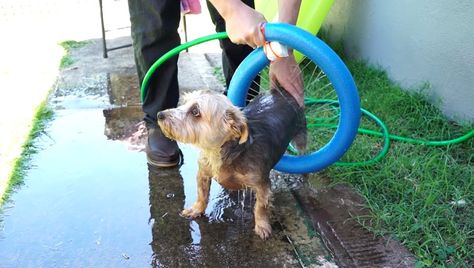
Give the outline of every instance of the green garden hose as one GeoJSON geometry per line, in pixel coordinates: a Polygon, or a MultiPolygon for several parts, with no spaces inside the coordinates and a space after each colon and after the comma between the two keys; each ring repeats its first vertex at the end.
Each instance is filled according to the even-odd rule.
{"type": "Polygon", "coordinates": [[[145,76],[141,85],[141,90],[140,95],[142,103],[145,97],[149,82],[150,79],[158,67],[170,58],[177,55],[182,51],[187,49],[193,46],[206,42],[218,39],[224,39],[229,37],[225,31],[217,33],[198,38],[188,42],[182,44],[167,52],[161,57],[150,67],[145,76]]]}
{"type": "MultiPolygon", "coordinates": [[[[390,134],[388,128],[383,121],[373,114],[365,109],[361,108],[361,111],[363,115],[367,116],[378,124],[382,130],[381,132],[363,128],[358,128],[358,133],[372,136],[381,137],[384,139],[384,144],[382,149],[376,156],[369,160],[358,162],[342,162],[340,161],[333,163],[337,166],[345,166],[349,167],[360,166],[365,166],[374,164],[385,157],[389,150],[390,144],[390,140],[394,140],[404,142],[428,146],[445,146],[460,143],[474,137],[474,129],[463,135],[457,138],[448,140],[434,141],[411,138],[390,134]]],[[[338,102],[334,100],[323,99],[305,98],[305,105],[307,106],[317,104],[327,104],[338,107],[338,102]]],[[[337,129],[337,124],[319,123],[310,123],[306,126],[309,128],[320,127],[337,129]]],[[[295,149],[291,148],[289,149],[295,154],[295,149]]]]}

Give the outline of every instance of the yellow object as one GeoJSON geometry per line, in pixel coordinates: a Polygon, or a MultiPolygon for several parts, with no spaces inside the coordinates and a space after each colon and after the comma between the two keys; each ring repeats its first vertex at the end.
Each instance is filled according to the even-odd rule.
{"type": "MultiPolygon", "coordinates": [[[[315,35],[319,30],[329,10],[332,5],[334,0],[302,0],[299,13],[298,19],[296,25],[301,28],[315,35]]],[[[255,0],[255,6],[258,11],[262,13],[269,22],[278,22],[278,0],[255,0]]],[[[295,55],[297,62],[301,62],[304,56],[297,52],[296,51],[295,55]]]]}

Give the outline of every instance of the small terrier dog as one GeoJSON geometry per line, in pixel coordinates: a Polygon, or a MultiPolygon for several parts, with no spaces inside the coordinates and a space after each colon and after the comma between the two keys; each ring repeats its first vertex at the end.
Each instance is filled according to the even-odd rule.
{"type": "Polygon", "coordinates": [[[269,221],[269,211],[271,192],[269,175],[270,171],[283,155],[291,140],[300,153],[304,151],[306,144],[306,122],[303,109],[285,89],[272,89],[268,93],[259,95],[242,110],[232,104],[228,98],[222,94],[205,90],[191,92],[184,96],[184,104],[176,108],[159,112],[157,116],[159,125],[166,136],[179,142],[193,144],[201,150],[197,180],[198,194],[197,201],[189,208],[183,210],[182,215],[193,219],[204,213],[207,206],[212,177],[226,189],[236,190],[248,187],[255,191],[256,199],[254,210],[255,232],[263,239],[269,238],[272,230],[269,221]]]}

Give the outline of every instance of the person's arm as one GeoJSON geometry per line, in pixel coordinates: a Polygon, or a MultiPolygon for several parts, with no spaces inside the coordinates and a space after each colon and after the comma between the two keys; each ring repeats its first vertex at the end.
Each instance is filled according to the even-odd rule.
{"type": "Polygon", "coordinates": [[[301,3],[301,0],[278,0],[278,7],[279,13],[278,22],[283,22],[295,25],[297,21],[298,16],[301,3]]]}
{"type": "Polygon", "coordinates": [[[254,48],[260,46],[264,46],[264,39],[259,28],[260,24],[266,21],[263,15],[245,4],[239,0],[209,0],[226,22],[226,30],[229,36],[229,38],[233,43],[240,44],[246,44],[254,48]]]}
{"type": "MultiPolygon", "coordinates": [[[[263,35],[260,30],[261,23],[266,22],[264,16],[260,13],[251,8],[239,0],[209,0],[224,19],[226,23],[226,30],[231,41],[238,44],[246,44],[252,47],[263,46],[265,41],[263,35]]],[[[289,56],[278,60],[274,62],[270,65],[270,79],[272,87],[281,86],[293,96],[302,107],[304,103],[303,82],[300,69],[293,55],[292,50],[289,50],[289,56]]],[[[279,0],[279,22],[283,22],[295,24],[298,16],[301,0],[279,0]]]]}
{"type": "MultiPolygon", "coordinates": [[[[270,70],[269,74],[272,87],[281,86],[287,91],[296,99],[300,106],[304,106],[304,98],[303,81],[300,69],[294,57],[292,49],[289,49],[289,56],[287,57],[278,59],[270,64],[270,70]]],[[[278,21],[295,25],[297,21],[301,0],[279,0],[279,14],[278,21]]]]}

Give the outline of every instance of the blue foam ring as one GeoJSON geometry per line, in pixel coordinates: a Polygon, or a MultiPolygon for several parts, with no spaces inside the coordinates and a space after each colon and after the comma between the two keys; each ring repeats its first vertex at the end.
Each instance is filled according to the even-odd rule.
{"type": "MultiPolygon", "coordinates": [[[[360,121],[360,101],[354,81],[348,69],[336,53],[322,41],[308,32],[292,25],[279,23],[266,23],[265,28],[265,37],[267,41],[276,41],[295,49],[299,51],[319,66],[325,73],[332,84],[339,99],[340,113],[339,125],[333,137],[325,146],[310,154],[300,156],[284,155],[274,168],[283,172],[301,174],[315,172],[323,169],[337,161],[348,150],[356,136],[360,121]]],[[[262,48],[257,48],[244,59],[235,72],[229,86],[228,96],[233,104],[240,107],[244,106],[248,89],[253,79],[269,62],[262,48]]]]}

